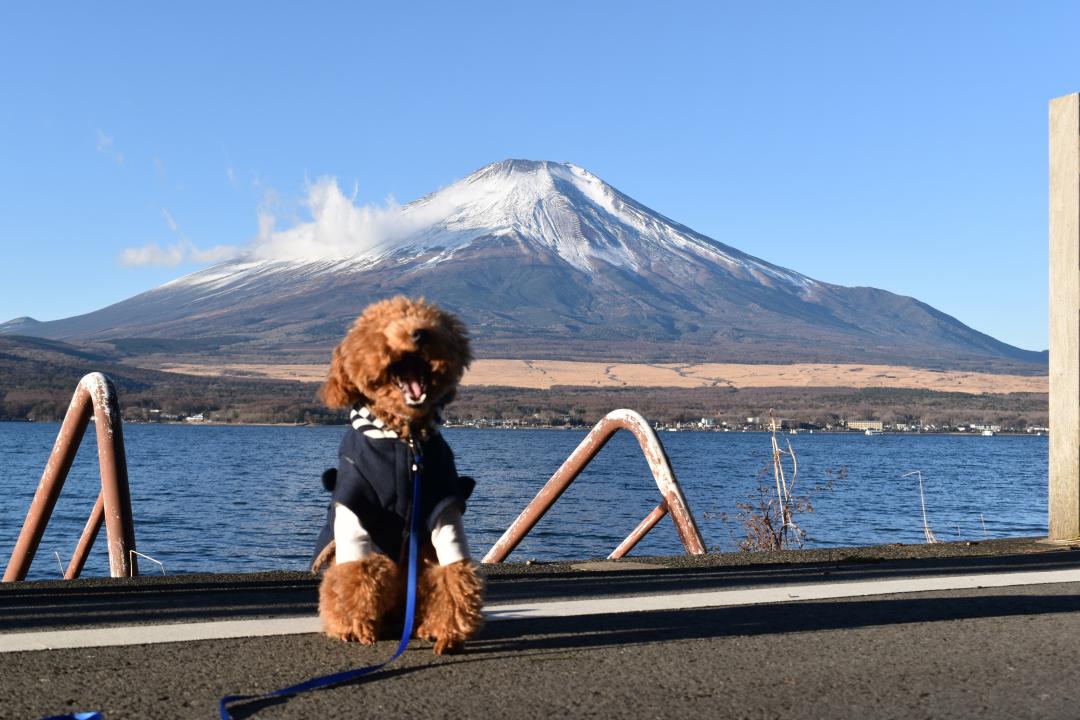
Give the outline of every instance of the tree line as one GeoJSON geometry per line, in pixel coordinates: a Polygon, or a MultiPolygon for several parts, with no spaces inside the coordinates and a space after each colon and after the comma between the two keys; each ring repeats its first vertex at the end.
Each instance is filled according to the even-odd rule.
{"type": "MultiPolygon", "coordinates": [[[[737,426],[771,411],[778,417],[822,427],[838,424],[840,420],[880,420],[887,423],[950,425],[973,423],[1011,427],[1047,426],[1048,418],[1046,393],[972,394],[881,388],[604,388],[557,386],[548,390],[477,386],[461,387],[456,401],[446,409],[446,418],[452,422],[526,420],[534,424],[592,424],[613,408],[635,409],[654,423],[687,423],[707,418],[737,426]]],[[[126,419],[144,421],[179,419],[198,414],[212,421],[243,423],[342,423],[347,414],[325,408],[317,398],[318,384],[276,380],[185,376],[133,367],[87,353],[58,349],[45,341],[31,343],[0,337],[0,420],[56,421],[63,417],[80,377],[96,369],[112,377],[117,386],[126,419]]]]}

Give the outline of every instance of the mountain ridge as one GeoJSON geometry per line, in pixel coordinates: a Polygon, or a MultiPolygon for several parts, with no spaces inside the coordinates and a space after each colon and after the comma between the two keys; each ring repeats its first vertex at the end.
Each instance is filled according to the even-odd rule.
{"type": "Polygon", "coordinates": [[[1047,354],[1016,348],[970,328],[923,302],[875,288],[841,286],[822,282],[758,258],[699,233],[651,210],[575,164],[509,159],[493,163],[448,186],[402,206],[377,213],[353,205],[331,186],[319,186],[312,202],[312,222],[261,237],[245,257],[201,270],[98,311],[45,323],[22,317],[0,326],[0,331],[68,340],[103,341],[144,338],[197,341],[217,336],[235,339],[213,352],[234,357],[274,356],[286,361],[322,359],[367,302],[394,294],[425,296],[460,314],[470,328],[481,357],[631,361],[798,362],[881,362],[936,367],[983,369],[1045,364],[1047,354]]]}

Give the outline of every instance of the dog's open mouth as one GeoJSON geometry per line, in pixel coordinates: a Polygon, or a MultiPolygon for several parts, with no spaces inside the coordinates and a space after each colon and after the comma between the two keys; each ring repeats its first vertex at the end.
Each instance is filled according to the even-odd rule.
{"type": "Polygon", "coordinates": [[[428,378],[428,370],[427,363],[417,355],[407,355],[391,366],[390,373],[402,394],[405,404],[409,406],[420,406],[427,400],[428,378]]]}

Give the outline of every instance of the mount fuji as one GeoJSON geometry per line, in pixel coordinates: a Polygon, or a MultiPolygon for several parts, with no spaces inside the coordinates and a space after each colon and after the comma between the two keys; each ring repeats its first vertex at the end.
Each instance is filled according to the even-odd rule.
{"type": "Polygon", "coordinates": [[[488,165],[446,188],[408,204],[367,214],[330,192],[312,206],[315,222],[280,233],[269,232],[242,257],[196,272],[90,314],[49,322],[20,318],[0,325],[0,332],[111,346],[130,353],[157,352],[273,362],[323,362],[352,319],[372,300],[396,294],[425,297],[459,314],[468,323],[479,357],[646,362],[880,362],[935,367],[990,369],[1045,364],[1047,355],[1006,345],[915,299],[868,287],[846,287],[822,282],[752,256],[687,228],[644,206],[578,166],[544,161],[509,160],[488,165]],[[320,226],[320,216],[345,211],[344,232],[331,237],[320,226]]]}

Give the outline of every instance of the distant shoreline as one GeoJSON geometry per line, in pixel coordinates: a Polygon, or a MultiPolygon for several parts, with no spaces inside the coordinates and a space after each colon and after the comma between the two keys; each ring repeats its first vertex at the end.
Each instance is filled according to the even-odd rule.
{"type": "MultiPolygon", "coordinates": [[[[201,421],[197,422],[175,421],[150,422],[134,420],[125,420],[123,425],[154,426],[221,427],[333,428],[347,428],[349,423],[286,423],[201,421]]],[[[481,430],[510,431],[573,431],[586,432],[592,429],[592,425],[566,426],[512,426],[494,425],[479,427],[467,424],[445,424],[440,427],[456,430],[474,431],[481,430]]],[[[769,429],[738,429],[726,430],[686,427],[677,429],[653,428],[662,437],[669,432],[704,434],[771,434],[769,429]]],[[[918,436],[922,435],[984,437],[978,431],[894,431],[886,430],[874,436],[918,436]]],[[[813,429],[790,433],[786,430],[776,432],[780,435],[838,435],[865,436],[862,430],[839,430],[813,429]]],[[[1049,432],[1027,432],[996,430],[993,436],[1026,437],[1047,437],[1049,432]]],[[[62,421],[50,420],[0,420],[0,424],[46,424],[60,425],[62,421]]]]}

